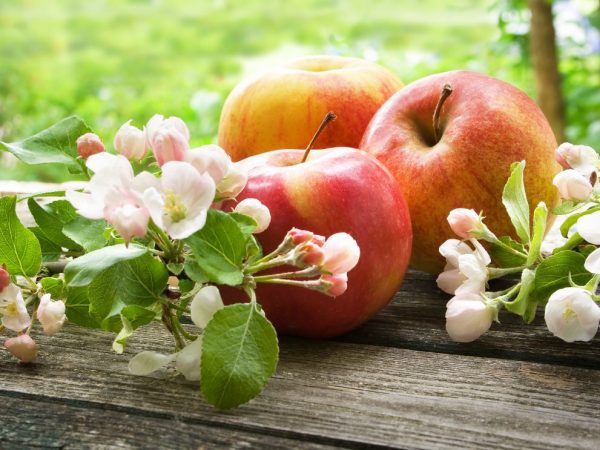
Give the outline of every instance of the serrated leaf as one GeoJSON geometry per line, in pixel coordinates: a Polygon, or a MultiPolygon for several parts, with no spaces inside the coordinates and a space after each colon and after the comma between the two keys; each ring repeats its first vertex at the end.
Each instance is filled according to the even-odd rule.
{"type": "Polygon", "coordinates": [[[579,285],[584,285],[591,279],[592,275],[584,269],[585,257],[579,253],[570,250],[566,250],[558,253],[554,254],[543,261],[537,268],[534,285],[533,297],[541,303],[545,303],[553,292],[559,289],[570,286],[569,277],[579,285]]]}
{"type": "Polygon", "coordinates": [[[184,270],[187,276],[196,283],[200,283],[202,284],[207,283],[210,281],[208,277],[202,270],[198,264],[193,257],[187,257],[184,264],[184,270]]]}
{"type": "Polygon", "coordinates": [[[18,142],[8,143],[0,142],[0,147],[14,155],[22,161],[28,164],[58,163],[65,164],[72,168],[77,167],[75,160],[78,156],[76,144],[77,137],[92,131],[79,117],[71,116],[40,132],[33,136],[18,142]]]}
{"type": "Polygon", "coordinates": [[[34,233],[21,224],[16,214],[16,197],[12,196],[0,198],[0,264],[5,264],[8,271],[13,275],[21,274],[33,277],[39,272],[42,262],[41,247],[34,233]]]}
{"type": "Polygon", "coordinates": [[[564,201],[558,206],[552,209],[552,213],[555,215],[562,215],[569,214],[581,208],[584,204],[583,202],[579,202],[575,203],[571,201],[564,201]]]}
{"type": "Polygon", "coordinates": [[[118,334],[113,343],[113,350],[119,354],[123,353],[125,345],[127,344],[128,338],[132,335],[135,330],[144,325],[148,324],[153,321],[156,315],[154,312],[136,305],[129,305],[123,309],[117,318],[119,322],[118,330],[118,334]]]}
{"type": "Polygon", "coordinates": [[[233,212],[228,215],[233,218],[240,226],[240,228],[245,235],[251,235],[256,229],[258,225],[256,221],[252,218],[246,215],[238,213],[233,212]]]}
{"type": "Polygon", "coordinates": [[[208,213],[206,224],[203,228],[185,240],[192,252],[195,262],[210,281],[215,283],[235,286],[241,284],[243,279],[242,268],[242,263],[246,253],[247,236],[243,233],[237,221],[225,213],[211,209],[208,213]]]}
{"type": "Polygon", "coordinates": [[[75,219],[67,223],[63,227],[62,232],[66,236],[85,249],[86,252],[91,252],[102,248],[106,245],[107,241],[104,234],[107,224],[104,220],[94,220],[83,217],[76,217],[75,219]]]}
{"type": "Polygon", "coordinates": [[[134,259],[148,253],[148,248],[135,245],[126,246],[122,244],[113,246],[105,247],[99,250],[85,254],[69,263],[65,268],[65,281],[71,287],[80,287],[89,285],[99,273],[118,263],[134,259]]]}
{"type": "Polygon", "coordinates": [[[43,233],[39,227],[32,227],[28,229],[36,236],[36,237],[40,245],[42,257],[42,262],[54,262],[59,260],[62,254],[62,248],[58,245],[52,241],[43,233]]]}
{"type": "Polygon", "coordinates": [[[79,287],[77,288],[69,288],[66,292],[66,299],[65,303],[66,307],[66,315],[69,321],[83,327],[87,328],[100,329],[102,323],[90,315],[89,308],[90,303],[89,300],[87,287],[79,287]]]}
{"type": "Polygon", "coordinates": [[[529,266],[535,262],[539,258],[543,239],[545,234],[548,215],[548,210],[545,204],[541,202],[534,211],[533,220],[533,232],[526,265],[529,266]]]}
{"type": "Polygon", "coordinates": [[[62,299],[65,297],[64,288],[64,282],[62,279],[51,277],[46,277],[41,280],[41,284],[42,288],[46,293],[50,294],[52,298],[57,299],[62,299]]]}
{"type": "Polygon", "coordinates": [[[217,311],[204,331],[201,361],[201,389],[204,396],[209,403],[219,408],[230,409],[250,400],[260,393],[275,371],[278,359],[278,344],[276,332],[271,323],[261,315],[253,304],[234,304],[217,311]]]}
{"type": "Polygon", "coordinates": [[[57,203],[53,209],[50,205],[46,206],[39,205],[34,198],[30,198],[27,203],[30,211],[34,218],[41,232],[52,242],[59,246],[72,250],[81,250],[81,246],[63,234],[63,227],[66,222],[77,216],[74,210],[70,211],[63,210],[65,203],[71,208],[70,203],[63,201],[64,203],[57,203]]]}
{"type": "Polygon", "coordinates": [[[511,173],[505,185],[503,192],[502,201],[518,236],[524,244],[529,244],[530,240],[530,230],[529,207],[528,201],[526,195],[523,178],[523,174],[525,166],[525,160],[512,165],[511,169],[511,173]]]}
{"type": "Polygon", "coordinates": [[[576,214],[574,214],[565,219],[563,223],[560,228],[561,233],[563,237],[567,237],[569,231],[573,225],[575,225],[579,218],[584,216],[595,212],[600,211],[600,207],[594,207],[576,214]]]}

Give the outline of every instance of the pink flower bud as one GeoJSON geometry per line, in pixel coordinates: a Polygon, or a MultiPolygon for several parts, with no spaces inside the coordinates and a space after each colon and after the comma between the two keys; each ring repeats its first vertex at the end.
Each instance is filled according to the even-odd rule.
{"type": "Polygon", "coordinates": [[[590,180],[577,171],[572,169],[567,169],[557,174],[554,178],[553,183],[559,191],[560,197],[565,200],[584,201],[588,199],[592,193],[593,187],[590,180]]]}
{"type": "Polygon", "coordinates": [[[471,233],[481,227],[481,220],[478,214],[473,209],[457,208],[450,211],[447,220],[453,232],[458,236],[464,239],[473,237],[471,233]]]}
{"type": "Polygon", "coordinates": [[[60,300],[52,302],[50,294],[45,294],[41,299],[37,311],[37,317],[43,328],[44,333],[50,336],[55,335],[62,327],[66,318],[65,313],[65,306],[64,302],[60,300]]]}
{"type": "Polygon", "coordinates": [[[269,209],[262,203],[258,200],[253,198],[249,198],[242,201],[236,205],[234,212],[240,213],[250,217],[256,221],[257,227],[253,234],[260,233],[267,229],[271,221],[271,215],[269,209]]]}
{"type": "Polygon", "coordinates": [[[188,142],[190,138],[189,128],[181,118],[174,116],[164,119],[163,115],[155,114],[148,122],[144,129],[146,136],[148,146],[152,147],[154,136],[157,131],[162,128],[173,128],[183,135],[188,142]]]}
{"type": "Polygon", "coordinates": [[[323,275],[320,277],[321,289],[323,293],[332,297],[336,297],[342,295],[347,289],[347,285],[348,277],[346,273],[340,273],[342,274],[330,275],[323,275]]]}
{"type": "Polygon", "coordinates": [[[94,154],[100,153],[105,151],[105,147],[100,138],[96,134],[92,133],[86,133],[81,136],[76,140],[77,148],[79,154],[82,158],[86,159],[94,154]]]}
{"type": "Polygon", "coordinates": [[[24,334],[19,336],[7,339],[4,344],[4,345],[10,353],[24,363],[29,363],[36,359],[38,347],[34,340],[28,334],[24,334]]]}
{"type": "Polygon", "coordinates": [[[151,144],[156,160],[161,167],[169,161],[184,161],[189,146],[188,141],[184,135],[174,128],[168,128],[159,128],[153,136],[151,144]]]}
{"type": "Polygon", "coordinates": [[[321,247],[325,244],[326,240],[325,236],[315,234],[313,237],[312,242],[321,247]]]}
{"type": "Polygon", "coordinates": [[[323,251],[320,246],[317,245],[310,241],[300,245],[296,250],[295,255],[294,264],[300,267],[318,266],[321,265],[324,259],[324,255],[323,251]]]}
{"type": "Polygon", "coordinates": [[[322,266],[323,271],[333,274],[340,274],[348,272],[354,268],[358,262],[360,255],[360,248],[354,239],[348,233],[337,233],[332,235],[327,239],[322,248],[324,255],[324,260],[322,266]]]}
{"type": "Polygon", "coordinates": [[[304,230],[293,228],[288,232],[288,235],[291,239],[294,245],[299,245],[307,242],[312,240],[314,235],[311,231],[304,230]]]}
{"type": "Polygon", "coordinates": [[[122,125],[118,131],[114,139],[114,146],[117,151],[128,159],[131,160],[139,160],[143,159],[146,153],[146,140],[144,132],[138,128],[131,125],[131,120],[122,125]]]}
{"type": "Polygon", "coordinates": [[[555,153],[557,162],[565,169],[581,169],[586,167],[590,167],[594,169],[597,167],[599,159],[598,155],[594,149],[588,146],[580,145],[576,145],[566,142],[557,147],[556,154],[555,153]]]}
{"type": "Polygon", "coordinates": [[[5,288],[9,286],[10,282],[10,275],[6,269],[2,267],[0,267],[0,292],[2,292],[5,288]]]}

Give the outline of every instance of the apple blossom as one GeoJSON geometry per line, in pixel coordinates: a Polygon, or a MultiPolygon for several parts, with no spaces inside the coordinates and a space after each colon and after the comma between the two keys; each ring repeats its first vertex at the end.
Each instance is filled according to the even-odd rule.
{"type": "Polygon", "coordinates": [[[573,287],[558,290],[551,295],[545,309],[545,320],[548,328],[551,333],[567,342],[582,341],[588,341],[592,339],[597,332],[600,320],[600,308],[592,298],[592,294],[583,288],[573,287]]]}
{"type": "Polygon", "coordinates": [[[224,178],[217,184],[217,189],[218,197],[222,199],[235,198],[246,186],[248,179],[247,173],[236,163],[232,163],[229,167],[228,171],[224,178]]]}
{"type": "Polygon", "coordinates": [[[37,312],[37,320],[41,323],[44,333],[50,336],[52,336],[58,332],[62,327],[66,318],[65,313],[65,304],[62,300],[52,301],[50,294],[46,294],[41,297],[37,312]]]}
{"type": "Polygon", "coordinates": [[[321,290],[324,294],[334,297],[342,295],[347,289],[347,285],[348,279],[347,273],[342,273],[340,274],[331,275],[325,274],[319,278],[321,290]]]}
{"type": "Polygon", "coordinates": [[[271,221],[271,215],[269,210],[263,203],[256,199],[252,198],[247,198],[238,203],[233,211],[250,217],[256,221],[257,227],[254,233],[257,234],[262,232],[267,229],[271,221]]]}
{"type": "Polygon", "coordinates": [[[104,145],[98,135],[91,133],[85,133],[76,140],[77,150],[80,156],[85,159],[89,158],[92,155],[106,151],[104,145]]]}
{"type": "Polygon", "coordinates": [[[180,117],[172,116],[166,119],[161,114],[155,114],[148,122],[144,129],[148,146],[152,147],[153,140],[156,133],[159,129],[172,128],[176,130],[189,142],[190,136],[189,129],[185,123],[180,117]]]}
{"type": "Polygon", "coordinates": [[[293,264],[299,267],[321,266],[324,261],[325,255],[321,247],[313,242],[309,241],[296,247],[293,257],[293,264]]]}
{"type": "Polygon", "coordinates": [[[489,330],[494,317],[494,309],[486,304],[482,298],[475,294],[467,293],[453,297],[447,304],[446,316],[446,329],[451,339],[457,342],[472,342],[489,330]]]}
{"type": "Polygon", "coordinates": [[[584,201],[588,199],[593,191],[593,186],[589,179],[574,169],[567,169],[557,174],[553,179],[553,183],[557,188],[561,197],[565,200],[580,201],[584,201]]]}
{"type": "Polygon", "coordinates": [[[204,329],[212,317],[218,310],[224,307],[224,305],[218,288],[214,286],[205,286],[197,293],[192,301],[190,308],[192,320],[197,327],[204,329]]]}
{"type": "Polygon", "coordinates": [[[37,355],[38,347],[34,340],[27,334],[24,334],[8,339],[3,344],[10,353],[24,363],[29,363],[35,360],[37,355]]]}
{"type": "Polygon", "coordinates": [[[322,247],[324,258],[322,265],[323,270],[332,274],[339,274],[346,273],[353,269],[359,261],[360,255],[360,249],[356,241],[348,233],[337,233],[329,236],[322,247]]]}
{"type": "Polygon", "coordinates": [[[110,223],[126,242],[129,242],[134,236],[143,237],[147,234],[147,230],[150,216],[148,209],[143,204],[139,195],[135,195],[132,190],[123,192],[113,188],[107,194],[104,215],[108,223],[110,223]]]}
{"type": "Polygon", "coordinates": [[[176,129],[172,127],[161,127],[154,133],[151,144],[156,160],[161,167],[170,161],[182,161],[186,158],[186,154],[189,148],[189,143],[185,136],[176,129]]]}
{"type": "Polygon", "coordinates": [[[556,158],[560,165],[565,169],[574,169],[578,171],[583,175],[589,178],[591,172],[597,169],[600,162],[599,154],[591,147],[583,145],[576,145],[566,142],[558,147],[556,151],[556,158]]]}
{"type": "Polygon", "coordinates": [[[2,316],[2,325],[11,330],[16,332],[20,332],[27,328],[31,323],[31,319],[27,310],[20,288],[13,284],[11,284],[0,292],[0,313],[2,316]]]}
{"type": "Polygon", "coordinates": [[[124,124],[120,128],[115,136],[113,144],[116,150],[122,155],[131,160],[139,160],[143,159],[147,151],[145,135],[143,131],[131,124],[131,119],[124,124]]]}
{"type": "Polygon", "coordinates": [[[579,235],[588,242],[595,245],[600,245],[600,211],[592,213],[579,218],[576,224],[579,235]]]}
{"type": "Polygon", "coordinates": [[[436,281],[439,288],[447,293],[455,295],[471,293],[472,294],[478,294],[485,291],[488,275],[487,267],[491,262],[491,258],[483,246],[476,239],[470,239],[475,248],[473,251],[465,243],[455,240],[449,240],[443,243],[440,247],[440,253],[448,259],[444,271],[438,277],[436,281]]]}
{"type": "Polygon", "coordinates": [[[207,172],[213,179],[216,184],[220,183],[227,173],[228,173],[231,160],[229,156],[223,149],[216,145],[211,144],[188,150],[185,155],[185,161],[189,163],[197,169],[201,173],[207,172]]]}
{"type": "Polygon", "coordinates": [[[0,267],[0,293],[7,287],[10,285],[10,275],[6,269],[2,267],[0,267]]]}
{"type": "Polygon", "coordinates": [[[458,236],[464,239],[473,237],[472,232],[482,227],[481,218],[473,209],[457,208],[450,211],[447,220],[453,232],[458,236]]]}
{"type": "Polygon", "coordinates": [[[157,226],[165,230],[172,237],[176,239],[185,239],[203,227],[206,221],[207,211],[213,202],[215,194],[215,183],[207,173],[201,174],[188,163],[176,161],[170,161],[163,166],[162,175],[159,184],[145,189],[143,196],[144,205],[148,208],[150,215],[157,226]]]}
{"type": "Polygon", "coordinates": [[[600,248],[598,248],[587,256],[584,266],[588,272],[596,274],[600,274],[600,248]]]}

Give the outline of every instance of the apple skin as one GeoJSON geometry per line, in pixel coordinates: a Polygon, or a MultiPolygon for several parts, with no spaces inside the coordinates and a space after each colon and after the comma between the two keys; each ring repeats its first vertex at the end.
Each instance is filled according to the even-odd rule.
{"type": "Polygon", "coordinates": [[[388,70],[374,63],[355,58],[331,56],[309,56],[295,59],[281,67],[275,68],[259,76],[242,82],[231,92],[224,105],[221,116],[218,137],[219,145],[227,151],[234,161],[270,150],[281,149],[300,149],[305,148],[327,112],[333,111],[339,119],[324,130],[314,148],[326,148],[343,146],[357,148],[370,120],[383,103],[403,86],[402,82],[388,70]]]}
{"type": "Polygon", "coordinates": [[[553,176],[561,170],[555,159],[556,140],[548,122],[539,107],[523,92],[509,84],[482,74],[463,71],[454,71],[429,76],[410,84],[388,100],[370,122],[359,148],[373,155],[387,167],[398,180],[410,208],[414,235],[412,267],[437,274],[444,268],[444,260],[439,253],[438,248],[446,239],[454,237],[446,219],[451,209],[460,207],[483,211],[486,224],[499,236],[516,234],[501,201],[503,188],[509,176],[511,163],[526,159],[525,185],[531,210],[543,200],[550,209],[558,203],[558,192],[552,184],[553,176]],[[444,103],[440,116],[442,136],[437,145],[433,141],[432,117],[443,87],[448,82],[454,90],[444,103]]]}
{"type": "MultiPolygon", "coordinates": [[[[248,184],[237,200],[256,197],[271,210],[272,220],[268,229],[256,236],[266,254],[274,250],[292,227],[304,229],[326,236],[339,232],[347,232],[356,240],[361,250],[360,260],[355,268],[348,273],[348,290],[336,298],[302,288],[279,285],[259,284],[256,291],[258,301],[280,334],[319,338],[327,338],[345,333],[365,322],[385,306],[397,291],[402,281],[410,259],[412,236],[409,211],[400,189],[391,174],[374,158],[355,149],[336,148],[324,150],[312,150],[307,161],[298,165],[304,152],[300,150],[280,150],[250,157],[238,163],[249,172],[248,184]]],[[[225,304],[243,300],[245,295],[234,289],[222,289],[225,304]]],[[[230,203],[222,208],[229,211],[235,204],[230,203]]],[[[275,271],[300,270],[286,267],[275,271]]]]}

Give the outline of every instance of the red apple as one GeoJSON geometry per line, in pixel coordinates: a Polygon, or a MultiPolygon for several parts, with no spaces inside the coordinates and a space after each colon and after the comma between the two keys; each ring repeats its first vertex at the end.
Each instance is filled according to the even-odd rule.
{"type": "MultiPolygon", "coordinates": [[[[298,287],[258,284],[257,299],[278,331],[284,334],[321,338],[340,335],[362,324],[386,305],[397,291],[403,279],[410,258],[412,235],[408,208],[395,180],[383,166],[366,153],[351,148],[334,148],[326,150],[312,150],[306,162],[301,163],[304,151],[298,150],[283,150],[270,152],[245,159],[239,163],[249,174],[248,184],[238,199],[257,198],[271,210],[272,220],[269,228],[256,236],[266,253],[273,251],[291,228],[296,227],[327,236],[337,232],[347,232],[356,240],[362,251],[358,265],[348,273],[348,290],[341,296],[334,298],[298,287]]],[[[239,296],[224,291],[225,302],[239,301],[239,296]]]]}
{"type": "Polygon", "coordinates": [[[219,129],[219,145],[227,151],[234,161],[256,154],[271,150],[290,148],[304,148],[327,111],[332,111],[340,115],[340,120],[333,124],[320,136],[318,148],[327,148],[340,146],[357,147],[368,124],[374,114],[387,99],[402,87],[401,81],[386,69],[374,63],[355,58],[331,56],[309,56],[295,59],[282,66],[239,84],[228,97],[222,111],[219,129]]]}
{"type": "Polygon", "coordinates": [[[444,261],[438,251],[440,244],[453,236],[446,219],[451,209],[461,207],[484,212],[486,224],[498,235],[514,235],[514,230],[501,202],[502,192],[513,162],[526,160],[525,185],[529,202],[534,207],[542,200],[551,208],[558,200],[557,191],[552,184],[553,177],[560,169],[554,154],[557,144],[551,128],[540,109],[525,93],[505,82],[478,73],[455,71],[430,76],[410,84],[388,100],[375,116],[367,129],[360,148],[375,156],[393,173],[402,188],[410,209],[414,234],[413,267],[431,272],[442,271],[444,261]],[[433,118],[437,103],[440,103],[437,136],[434,130],[433,118]],[[451,94],[440,101],[445,83],[451,86],[451,94]]]}

